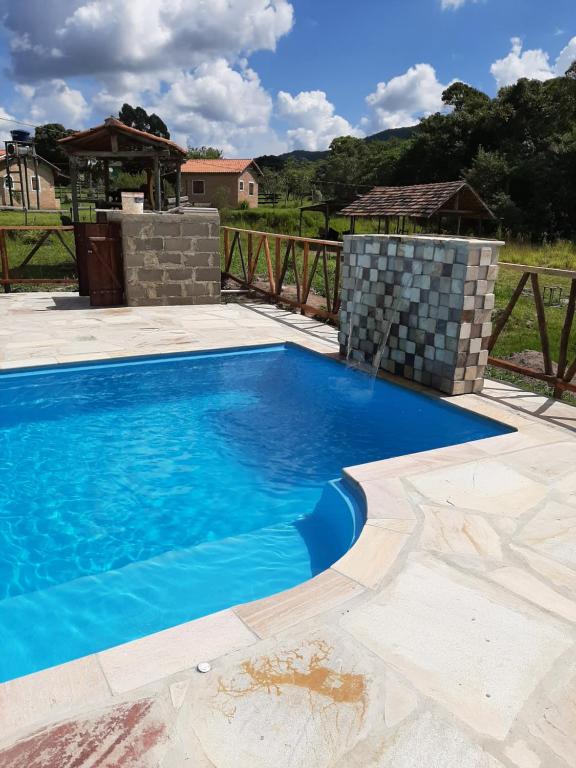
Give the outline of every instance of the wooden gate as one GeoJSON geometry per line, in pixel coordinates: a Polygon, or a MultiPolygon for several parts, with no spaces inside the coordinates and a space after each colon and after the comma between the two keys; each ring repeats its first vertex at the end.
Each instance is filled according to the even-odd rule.
{"type": "Polygon", "coordinates": [[[121,226],[119,222],[105,222],[103,223],[78,223],[74,224],[79,286],[80,295],[90,295],[90,306],[112,306],[124,304],[124,277],[122,251],[121,226]]]}

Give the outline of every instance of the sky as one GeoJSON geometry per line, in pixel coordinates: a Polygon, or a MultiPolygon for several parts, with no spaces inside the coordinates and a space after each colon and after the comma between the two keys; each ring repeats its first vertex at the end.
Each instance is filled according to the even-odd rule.
{"type": "Polygon", "coordinates": [[[576,0],[326,0],[0,0],[0,140],[17,120],[36,125],[56,121],[76,130],[96,125],[126,102],[158,113],[168,125],[173,138],[184,146],[216,146],[230,157],[249,157],[298,149],[324,150],[337,135],[365,136],[384,129],[415,124],[422,117],[442,109],[441,93],[452,82],[461,80],[491,95],[522,77],[546,79],[563,74],[576,56],[576,0]]]}

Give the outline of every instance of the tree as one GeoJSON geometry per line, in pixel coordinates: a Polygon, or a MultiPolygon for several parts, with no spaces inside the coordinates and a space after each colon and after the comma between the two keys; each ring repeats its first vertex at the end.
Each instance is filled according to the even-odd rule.
{"type": "Polygon", "coordinates": [[[194,147],[188,146],[186,155],[188,159],[219,159],[223,157],[223,151],[220,149],[205,146],[199,147],[194,147]]]}
{"type": "Polygon", "coordinates": [[[262,175],[259,182],[259,186],[263,193],[267,194],[272,196],[273,206],[274,207],[279,196],[285,191],[286,181],[284,174],[281,172],[270,169],[272,168],[265,167],[262,171],[262,175]]]}
{"type": "Polygon", "coordinates": [[[57,140],[72,135],[75,131],[64,128],[63,124],[53,123],[38,126],[35,131],[35,142],[37,154],[62,170],[68,169],[68,157],[57,140]]]}
{"type": "Polygon", "coordinates": [[[576,60],[574,60],[568,68],[565,74],[568,79],[576,80],[576,60]]]}
{"type": "Polygon", "coordinates": [[[126,125],[162,138],[171,139],[166,125],[160,117],[154,113],[148,114],[141,106],[133,107],[125,102],[119,113],[119,120],[126,125]]]}

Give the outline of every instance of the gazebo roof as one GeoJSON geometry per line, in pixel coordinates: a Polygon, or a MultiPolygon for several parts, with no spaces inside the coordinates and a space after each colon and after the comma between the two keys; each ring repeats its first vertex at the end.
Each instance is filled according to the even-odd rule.
{"type": "Polygon", "coordinates": [[[495,219],[493,213],[469,184],[464,181],[455,181],[420,185],[389,187],[376,187],[340,211],[342,215],[356,217],[378,217],[403,216],[426,219],[438,214],[460,216],[464,218],[495,219]]]}
{"type": "Polygon", "coordinates": [[[58,140],[65,151],[72,155],[101,156],[105,154],[122,156],[135,153],[145,153],[170,155],[175,159],[184,160],[187,151],[174,142],[128,126],[117,119],[110,117],[102,124],[58,140]]]}

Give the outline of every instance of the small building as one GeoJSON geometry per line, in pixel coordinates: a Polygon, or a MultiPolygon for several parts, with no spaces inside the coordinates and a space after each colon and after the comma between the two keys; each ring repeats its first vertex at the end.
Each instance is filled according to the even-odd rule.
{"type": "Polygon", "coordinates": [[[187,195],[190,203],[196,205],[219,207],[235,207],[246,200],[250,208],[258,207],[258,180],[262,173],[256,163],[250,159],[190,159],[185,162],[181,168],[182,178],[182,193],[187,195]]]}
{"type": "Polygon", "coordinates": [[[409,220],[425,231],[435,227],[439,232],[444,222],[452,221],[455,234],[459,234],[464,222],[474,223],[480,233],[483,221],[496,219],[495,215],[470,185],[465,180],[417,185],[389,187],[375,187],[368,193],[360,197],[341,211],[341,215],[351,217],[351,232],[355,230],[355,222],[357,218],[377,219],[379,233],[383,222],[385,233],[395,232],[402,233],[406,232],[406,224],[409,220]]]}
{"type": "Polygon", "coordinates": [[[54,210],[60,208],[60,203],[55,193],[55,177],[60,172],[57,167],[41,157],[37,155],[37,174],[33,163],[28,164],[26,171],[28,182],[27,186],[25,177],[21,178],[16,162],[10,161],[10,173],[8,173],[6,150],[0,148],[0,173],[2,180],[0,196],[0,205],[4,207],[11,207],[10,196],[10,184],[12,188],[13,207],[20,208],[54,210]]]}

